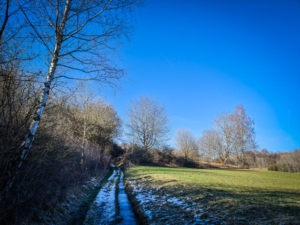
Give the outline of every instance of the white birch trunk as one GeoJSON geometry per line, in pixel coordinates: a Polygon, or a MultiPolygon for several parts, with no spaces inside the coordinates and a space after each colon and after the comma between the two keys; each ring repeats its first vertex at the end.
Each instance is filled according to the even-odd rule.
{"type": "Polygon", "coordinates": [[[71,0],[66,0],[65,8],[63,17],[60,24],[55,28],[56,32],[56,43],[52,55],[52,57],[48,72],[42,93],[40,97],[40,102],[38,107],[35,113],[35,116],[28,130],[28,134],[25,136],[25,140],[23,143],[23,147],[20,158],[15,171],[11,175],[11,177],[8,182],[6,188],[6,193],[10,190],[19,174],[22,166],[26,158],[31,147],[42,116],[43,114],[52,84],[57,66],[59,58],[59,54],[61,47],[63,39],[62,40],[63,35],[63,31],[65,27],[68,16],[70,5],[71,0]]]}

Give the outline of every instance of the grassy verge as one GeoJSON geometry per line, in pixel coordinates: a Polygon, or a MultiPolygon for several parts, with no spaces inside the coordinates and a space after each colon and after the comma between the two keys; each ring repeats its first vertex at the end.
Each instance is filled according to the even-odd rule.
{"type": "MultiPolygon", "coordinates": [[[[134,194],[134,189],[139,186],[148,192],[161,197],[167,196],[165,202],[174,197],[183,202],[186,210],[184,210],[189,212],[185,214],[187,220],[192,216],[194,221],[198,218],[207,223],[244,224],[300,224],[300,174],[296,174],[266,171],[235,170],[217,169],[197,169],[154,167],[135,167],[130,169],[126,173],[126,179],[129,184],[133,184],[131,189],[133,198],[139,194],[134,194]]],[[[153,222],[160,219],[158,215],[163,216],[162,211],[167,214],[172,213],[172,210],[164,210],[169,204],[162,202],[156,208],[152,207],[154,211],[157,209],[157,213],[152,211],[151,217],[148,222],[153,222]],[[159,209],[162,204],[163,208],[159,209]]],[[[142,202],[136,198],[135,204],[137,208],[141,207],[142,202]]]]}

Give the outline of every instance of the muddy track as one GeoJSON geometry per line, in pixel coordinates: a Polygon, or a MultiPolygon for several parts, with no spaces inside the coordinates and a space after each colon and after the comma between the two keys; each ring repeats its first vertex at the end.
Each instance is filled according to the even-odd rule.
{"type": "Polygon", "coordinates": [[[123,180],[124,175],[122,171],[118,168],[114,167],[113,173],[108,179],[107,181],[100,190],[98,194],[87,213],[85,220],[83,224],[86,225],[98,225],[102,224],[121,225],[133,225],[138,224],[125,191],[123,180]]]}

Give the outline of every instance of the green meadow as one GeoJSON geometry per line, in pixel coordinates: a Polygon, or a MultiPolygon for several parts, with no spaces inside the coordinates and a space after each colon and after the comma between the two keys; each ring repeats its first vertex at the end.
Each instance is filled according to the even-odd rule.
{"type": "Polygon", "coordinates": [[[165,194],[183,199],[189,204],[195,206],[194,208],[201,207],[205,212],[201,214],[201,218],[217,217],[219,222],[226,221],[229,223],[244,223],[263,224],[271,224],[290,223],[295,224],[300,223],[300,173],[288,173],[268,171],[252,170],[209,169],[170,168],[165,167],[139,166],[128,169],[126,173],[126,178],[130,181],[146,183],[150,187],[155,187],[161,195],[165,194]]]}

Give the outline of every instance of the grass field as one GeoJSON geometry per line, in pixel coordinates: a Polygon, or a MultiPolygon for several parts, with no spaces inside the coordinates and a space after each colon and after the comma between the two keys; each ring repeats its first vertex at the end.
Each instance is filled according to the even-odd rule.
{"type": "MultiPolygon", "coordinates": [[[[300,224],[300,174],[265,171],[241,170],[211,169],[198,169],[155,167],[149,167],[141,166],[129,169],[126,173],[129,189],[132,193],[132,197],[135,201],[136,207],[142,207],[145,201],[138,199],[137,194],[143,190],[161,198],[165,196],[168,198],[177,198],[188,211],[186,215],[194,217],[189,221],[202,223],[229,224],[300,224]]],[[[172,212],[164,209],[169,205],[161,202],[156,207],[162,217],[163,216],[162,209],[167,214],[172,212]],[[159,209],[160,205],[164,207],[159,209]]],[[[152,217],[147,221],[150,223],[160,219],[158,214],[152,211],[152,217]]]]}

